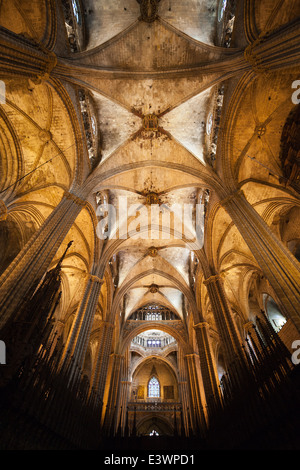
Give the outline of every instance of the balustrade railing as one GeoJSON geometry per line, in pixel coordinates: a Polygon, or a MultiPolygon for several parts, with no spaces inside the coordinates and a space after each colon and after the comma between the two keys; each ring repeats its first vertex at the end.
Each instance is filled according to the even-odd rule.
{"type": "Polygon", "coordinates": [[[149,411],[153,412],[158,411],[164,411],[174,412],[174,410],[179,411],[180,411],[182,407],[181,403],[172,401],[163,401],[156,399],[155,400],[151,400],[132,402],[128,402],[128,411],[149,411]]]}

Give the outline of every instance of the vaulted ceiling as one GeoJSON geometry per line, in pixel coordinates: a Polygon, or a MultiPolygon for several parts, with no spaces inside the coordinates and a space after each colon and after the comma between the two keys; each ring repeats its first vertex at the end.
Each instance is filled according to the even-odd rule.
{"type": "MultiPolygon", "coordinates": [[[[248,44],[244,21],[244,2],[235,5],[217,0],[163,0],[148,3],[149,10],[142,11],[143,2],[135,0],[84,0],[74,3],[79,9],[80,20],[75,29],[76,51],[72,52],[68,39],[63,2],[12,0],[9,9],[1,2],[1,25],[51,47],[58,61],[48,82],[8,78],[6,104],[2,106],[1,130],[11,151],[1,178],[2,189],[27,174],[16,186],[17,199],[10,202],[16,206],[16,218],[23,206],[38,227],[58,203],[64,191],[73,187],[88,195],[90,206],[82,211],[67,238],[75,241],[65,263],[70,303],[76,303],[81,277],[86,272],[95,271],[103,276],[110,268],[113,274],[115,294],[111,307],[117,311],[123,308],[125,320],[137,308],[152,301],[176,309],[181,319],[185,314],[185,307],[194,302],[194,280],[202,277],[200,263],[202,243],[195,245],[190,241],[195,231],[195,218],[182,236],[180,217],[176,218],[168,234],[168,223],[161,219],[149,232],[149,199],[165,208],[165,216],[172,204],[194,206],[206,198],[207,210],[203,246],[210,266],[227,273],[226,291],[235,305],[241,277],[258,266],[230,217],[217,203],[224,187],[242,187],[250,201],[262,215],[270,203],[282,196],[277,175],[280,169],[279,151],[282,127],[293,106],[289,96],[294,70],[286,70],[284,77],[278,73],[256,76],[243,53],[248,44]],[[96,234],[97,219],[94,212],[102,197],[116,208],[117,220],[109,225],[111,234],[134,230],[130,237],[101,240],[96,234]],[[92,168],[89,158],[78,90],[86,90],[97,137],[97,164],[92,168]],[[134,209],[132,214],[118,213],[121,197],[134,209]],[[152,114],[156,124],[147,128],[144,118],[152,114]],[[55,17],[57,24],[54,44],[50,40],[55,17]],[[158,6],[156,17],[150,18],[154,3],[158,6]],[[255,162],[250,156],[259,156],[255,162]]],[[[259,34],[292,20],[298,16],[296,1],[289,0],[277,2],[256,0],[251,20],[259,34]]],[[[196,292],[198,307],[207,308],[207,299],[202,287],[196,292]]],[[[292,200],[285,199],[285,206],[290,205],[292,200]]]]}

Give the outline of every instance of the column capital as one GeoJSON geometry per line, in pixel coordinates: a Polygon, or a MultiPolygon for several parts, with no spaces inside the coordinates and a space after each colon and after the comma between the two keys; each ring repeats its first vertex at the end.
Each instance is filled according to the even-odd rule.
{"type": "Polygon", "coordinates": [[[231,202],[233,200],[242,196],[243,197],[245,197],[244,191],[241,189],[239,189],[234,192],[230,194],[222,200],[219,201],[219,204],[226,209],[227,204],[231,202]]]}
{"type": "Polygon", "coordinates": [[[189,358],[194,358],[199,357],[199,355],[195,353],[189,353],[184,355],[186,356],[184,357],[189,358]]]}
{"type": "Polygon", "coordinates": [[[108,321],[102,320],[104,321],[102,321],[100,326],[105,326],[112,329],[116,326],[114,324],[108,321]]]}
{"type": "Polygon", "coordinates": [[[89,280],[90,280],[94,283],[99,283],[101,286],[104,282],[104,279],[98,277],[98,276],[91,274],[89,274],[89,278],[88,276],[89,280]]]}
{"type": "Polygon", "coordinates": [[[217,275],[212,275],[203,281],[203,284],[206,285],[213,283],[214,283],[221,280],[222,278],[223,277],[219,274],[215,274],[217,275]]]}
{"type": "Polygon", "coordinates": [[[1,37],[0,52],[1,71],[5,73],[22,75],[31,78],[34,83],[38,84],[45,80],[49,79],[50,75],[57,64],[57,56],[53,51],[49,50],[41,43],[25,33],[21,34],[17,34],[0,26],[1,37]],[[8,55],[8,49],[9,51],[9,58],[8,55]]]}
{"type": "Polygon", "coordinates": [[[244,57],[247,62],[252,66],[253,70],[257,73],[266,73],[267,69],[265,65],[263,65],[261,58],[259,58],[257,53],[255,50],[256,47],[260,45],[263,41],[261,37],[259,37],[252,43],[247,46],[244,51],[244,57]]]}
{"type": "Polygon", "coordinates": [[[46,56],[45,67],[43,73],[35,75],[37,76],[31,79],[37,85],[41,84],[44,81],[48,80],[53,69],[56,67],[57,63],[57,58],[56,54],[52,51],[49,51],[41,46],[40,42],[38,45],[43,52],[44,52],[46,56]]]}
{"type": "Polygon", "coordinates": [[[299,60],[299,19],[288,24],[281,26],[275,30],[262,32],[258,38],[246,47],[244,54],[244,58],[251,65],[253,70],[257,73],[267,74],[275,70],[286,68],[295,67],[299,60]]]}
{"type": "Polygon", "coordinates": [[[64,193],[64,197],[67,199],[69,199],[76,203],[78,205],[83,207],[87,205],[87,201],[82,199],[74,194],[75,193],[68,192],[70,191],[65,191],[64,193]]]}
{"type": "Polygon", "coordinates": [[[251,321],[246,322],[243,326],[245,329],[245,330],[249,331],[248,330],[253,327],[253,322],[251,321]]]}
{"type": "Polygon", "coordinates": [[[112,357],[116,359],[120,359],[120,360],[125,358],[124,355],[123,355],[119,353],[112,353],[111,352],[110,357],[112,357]]]}
{"type": "Polygon", "coordinates": [[[209,328],[210,326],[208,322],[202,321],[204,322],[200,322],[194,325],[193,328],[196,329],[200,329],[209,328]]]}

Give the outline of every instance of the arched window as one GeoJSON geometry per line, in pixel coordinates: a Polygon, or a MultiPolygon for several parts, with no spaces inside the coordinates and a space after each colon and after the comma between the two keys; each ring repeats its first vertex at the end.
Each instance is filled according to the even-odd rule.
{"type": "Polygon", "coordinates": [[[206,127],[206,131],[207,135],[210,135],[212,130],[213,122],[213,115],[214,114],[210,113],[207,119],[206,127]]]}
{"type": "Polygon", "coordinates": [[[266,294],[263,294],[264,303],[267,316],[270,322],[277,334],[286,322],[286,319],[281,312],[278,306],[272,297],[266,294]]]}
{"type": "Polygon", "coordinates": [[[152,376],[148,383],[148,397],[160,397],[160,385],[158,379],[154,376],[152,376]]]}

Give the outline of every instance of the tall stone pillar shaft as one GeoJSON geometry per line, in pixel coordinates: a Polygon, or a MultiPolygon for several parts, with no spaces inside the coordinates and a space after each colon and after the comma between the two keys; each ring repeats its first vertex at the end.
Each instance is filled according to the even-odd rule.
{"type": "Polygon", "coordinates": [[[220,396],[219,381],[217,375],[216,365],[214,360],[208,333],[209,325],[207,322],[200,322],[194,326],[197,342],[199,354],[201,373],[209,415],[218,409],[220,405],[220,396]]]}
{"type": "Polygon", "coordinates": [[[103,321],[100,328],[99,336],[99,340],[97,350],[97,361],[93,377],[93,381],[92,383],[94,388],[97,392],[101,400],[103,401],[106,380],[107,378],[108,367],[109,359],[111,352],[113,333],[114,325],[106,321],[103,321]]]}
{"type": "Polygon", "coordinates": [[[185,355],[187,367],[189,383],[190,385],[191,397],[192,405],[194,413],[191,414],[194,418],[193,422],[195,430],[199,430],[196,428],[200,428],[200,431],[204,433],[206,429],[206,423],[201,395],[199,380],[196,361],[196,354],[188,354],[185,355]]]}
{"type": "Polygon", "coordinates": [[[182,409],[183,423],[186,435],[189,435],[190,430],[191,414],[191,399],[188,382],[187,367],[186,361],[183,352],[181,348],[179,348],[178,353],[178,365],[179,379],[178,383],[179,393],[182,409]]]}
{"type": "Polygon", "coordinates": [[[189,425],[190,425],[191,416],[190,411],[190,398],[188,382],[187,380],[185,381],[179,381],[178,384],[179,394],[182,408],[182,412],[181,416],[183,421],[181,426],[184,430],[186,436],[188,436],[191,430],[189,425]]]}
{"type": "Polygon", "coordinates": [[[82,300],[77,312],[69,337],[68,341],[65,347],[65,357],[72,357],[74,361],[74,367],[82,368],[88,344],[90,334],[97,306],[102,283],[103,285],[103,280],[93,275],[89,275],[82,300]]]}
{"type": "Polygon", "coordinates": [[[120,390],[120,380],[121,370],[124,358],[124,356],[119,354],[111,354],[111,367],[110,382],[108,394],[108,398],[106,411],[104,425],[107,433],[115,433],[116,429],[117,420],[118,412],[117,407],[120,390]]]}
{"type": "Polygon", "coordinates": [[[223,279],[218,275],[212,275],[203,282],[206,285],[214,316],[220,337],[222,341],[222,345],[224,349],[225,356],[228,363],[235,361],[241,354],[241,345],[236,325],[235,325],[230,307],[226,295],[223,284],[223,279]]]}
{"type": "Polygon", "coordinates": [[[45,273],[57,251],[67,234],[75,220],[85,204],[83,200],[71,193],[66,192],[62,199],[40,228],[30,239],[20,252],[0,277],[0,327],[5,323],[16,310],[18,306],[41,279],[45,273]]]}
{"type": "Polygon", "coordinates": [[[300,264],[292,254],[270,229],[269,227],[247,200],[242,191],[238,191],[221,201],[221,205],[225,208],[243,237],[264,274],[270,283],[276,294],[283,312],[287,317],[291,319],[300,333],[300,264]]]}
{"type": "Polygon", "coordinates": [[[125,425],[126,427],[127,412],[127,408],[128,400],[132,383],[131,381],[123,380],[122,380],[120,384],[120,390],[119,411],[119,423],[116,424],[120,426],[120,427],[122,431],[122,435],[124,435],[125,425]]]}
{"type": "Polygon", "coordinates": [[[122,367],[120,375],[120,392],[118,396],[117,410],[116,417],[116,424],[117,432],[121,431],[121,434],[124,435],[125,428],[127,421],[127,407],[131,385],[131,381],[127,379],[129,379],[129,372],[130,354],[128,348],[124,355],[124,359],[122,362],[123,367],[122,367]]]}

